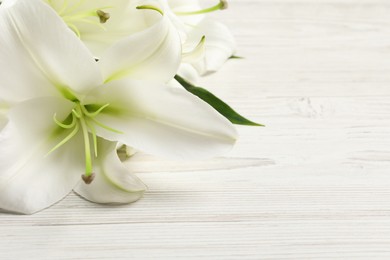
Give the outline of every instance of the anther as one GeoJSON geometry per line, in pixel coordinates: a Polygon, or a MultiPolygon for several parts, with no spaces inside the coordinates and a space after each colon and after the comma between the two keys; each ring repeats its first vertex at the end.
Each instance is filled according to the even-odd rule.
{"type": "Polygon", "coordinates": [[[86,185],[87,183],[87,185],[92,183],[96,175],[94,174],[96,173],[93,173],[89,174],[83,174],[82,176],[82,180],[83,180],[86,185]]]}
{"type": "Polygon", "coordinates": [[[97,10],[96,13],[98,16],[100,20],[100,23],[104,24],[105,23],[110,19],[110,14],[105,12],[101,10],[97,10]]]}
{"type": "Polygon", "coordinates": [[[228,8],[228,2],[225,0],[220,0],[220,10],[224,10],[228,8]]]}

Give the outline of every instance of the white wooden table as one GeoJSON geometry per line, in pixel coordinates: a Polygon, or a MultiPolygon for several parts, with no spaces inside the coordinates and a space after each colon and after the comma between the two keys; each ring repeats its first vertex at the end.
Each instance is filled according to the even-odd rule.
{"type": "Polygon", "coordinates": [[[239,54],[246,59],[230,61],[220,73],[203,80],[203,86],[210,88],[244,115],[266,124],[266,128],[239,127],[241,138],[232,152],[224,158],[200,162],[180,163],[144,156],[140,162],[128,164],[150,187],[144,199],[132,205],[113,207],[92,204],[72,195],[51,208],[33,216],[20,216],[0,214],[0,259],[268,259],[390,259],[390,2],[385,0],[230,0],[230,10],[215,15],[230,26],[237,37],[239,54]]]}

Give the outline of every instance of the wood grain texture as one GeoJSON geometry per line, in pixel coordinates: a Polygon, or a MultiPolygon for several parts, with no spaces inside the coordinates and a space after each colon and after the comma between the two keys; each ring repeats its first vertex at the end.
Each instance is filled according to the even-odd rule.
{"type": "Polygon", "coordinates": [[[128,165],[150,187],[143,200],[131,205],[114,207],[92,204],[73,194],[51,208],[33,216],[0,215],[0,259],[390,259],[390,15],[390,2],[383,0],[368,1],[344,0],[230,0],[230,10],[214,15],[231,27],[239,43],[238,54],[246,59],[229,61],[220,73],[208,77],[200,82],[249,118],[267,124],[266,128],[238,127],[241,137],[234,150],[226,157],[200,162],[174,162],[143,155],[135,162],[130,161],[128,165]]]}

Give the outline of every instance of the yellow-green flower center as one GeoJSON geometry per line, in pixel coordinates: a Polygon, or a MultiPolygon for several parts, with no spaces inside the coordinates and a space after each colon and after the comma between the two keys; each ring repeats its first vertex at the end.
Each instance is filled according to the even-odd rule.
{"type": "Polygon", "coordinates": [[[109,127],[98,121],[96,118],[103,110],[110,106],[110,104],[100,105],[83,105],[78,101],[74,101],[75,105],[67,119],[63,122],[61,122],[57,119],[55,114],[53,117],[54,122],[61,128],[70,131],[68,135],[49,152],[50,153],[56,150],[65,144],[73,138],[81,130],[83,135],[85,156],[85,173],[82,177],[84,181],[88,184],[92,182],[94,176],[93,169],[92,161],[91,148],[93,145],[94,152],[94,156],[97,157],[98,155],[97,138],[95,126],[100,127],[112,132],[119,133],[123,133],[119,131],[109,127]],[[98,108],[93,111],[90,111],[91,108],[98,108]],[[92,139],[92,146],[91,144],[91,138],[92,139]]]}
{"type": "Polygon", "coordinates": [[[104,24],[110,19],[110,15],[108,11],[113,6],[102,6],[91,8],[85,8],[84,5],[87,0],[71,1],[73,0],[46,0],[49,5],[53,8],[64,21],[70,29],[74,31],[79,38],[83,35],[80,27],[86,25],[94,25],[98,27],[102,30],[105,30],[104,24]]]}

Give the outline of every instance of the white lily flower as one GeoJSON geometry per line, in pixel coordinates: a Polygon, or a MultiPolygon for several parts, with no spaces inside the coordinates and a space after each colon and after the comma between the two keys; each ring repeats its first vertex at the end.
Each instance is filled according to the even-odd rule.
{"type": "Polygon", "coordinates": [[[150,29],[123,42],[119,42],[102,55],[99,62],[95,62],[94,57],[53,10],[39,0],[5,0],[0,7],[0,67],[0,97],[10,106],[7,115],[8,123],[0,134],[0,208],[10,211],[30,214],[48,207],[61,199],[74,189],[77,193],[89,200],[100,203],[128,203],[140,199],[145,189],[144,184],[124,167],[117,156],[116,147],[118,142],[152,154],[176,158],[203,158],[221,154],[229,150],[235,142],[236,132],[231,124],[206,104],[184,90],[166,87],[167,75],[173,76],[180,62],[180,54],[176,53],[179,42],[177,34],[172,33],[164,17],[159,15],[150,29]],[[155,38],[164,40],[156,44],[155,38]],[[155,50],[151,56],[149,48],[155,50]],[[141,81],[148,77],[151,81],[141,81]],[[85,182],[80,182],[80,174],[85,182]]]}
{"type": "MultiPolygon", "coordinates": [[[[201,75],[206,75],[215,72],[220,69],[225,62],[235,53],[236,45],[234,37],[228,28],[223,24],[207,17],[207,14],[214,11],[226,9],[228,4],[225,0],[221,0],[214,6],[207,8],[202,8],[198,0],[167,0],[167,13],[171,20],[182,33],[185,37],[182,36],[183,42],[183,53],[184,51],[183,64],[179,72],[185,77],[190,80],[195,80],[194,75],[194,71],[184,64],[191,64],[196,71],[201,75]],[[192,54],[187,56],[187,53],[192,54]]],[[[166,2],[165,0],[160,1],[166,2]]]]}
{"type": "MultiPolygon", "coordinates": [[[[96,57],[100,57],[103,52],[113,44],[125,38],[148,29],[155,22],[156,14],[145,9],[154,9],[168,17],[172,24],[181,35],[183,52],[183,63],[191,64],[198,74],[203,75],[217,71],[235,51],[235,41],[229,29],[224,25],[206,17],[206,13],[227,8],[226,0],[222,0],[214,6],[209,8],[202,8],[198,0],[113,0],[109,1],[103,0],[42,0],[48,3],[89,48],[96,57]]],[[[180,72],[191,70],[184,65],[180,72]]]]}
{"type": "Polygon", "coordinates": [[[150,25],[154,24],[158,17],[155,12],[137,10],[136,7],[144,4],[146,5],[151,2],[154,3],[154,0],[109,0],[42,0],[51,6],[64,21],[73,32],[83,41],[96,57],[100,57],[103,52],[113,44],[129,36],[141,31],[148,29],[150,25]]]}

